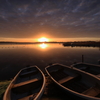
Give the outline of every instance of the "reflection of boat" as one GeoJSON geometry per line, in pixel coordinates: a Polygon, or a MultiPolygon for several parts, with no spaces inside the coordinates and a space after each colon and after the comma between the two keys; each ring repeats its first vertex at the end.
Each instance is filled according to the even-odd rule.
{"type": "Polygon", "coordinates": [[[100,66],[92,64],[82,63],[78,63],[71,65],[71,66],[82,70],[95,75],[100,78],[100,66]]]}
{"type": "Polygon", "coordinates": [[[68,93],[72,94],[82,99],[83,97],[83,99],[96,100],[100,100],[100,79],[91,74],[87,73],[76,68],[69,67],[64,65],[58,64],[51,64],[53,65],[48,65],[50,66],[46,67],[46,71],[47,73],[51,78],[60,88],[64,90],[68,93]]]}
{"type": "Polygon", "coordinates": [[[45,86],[45,77],[41,70],[36,66],[30,66],[32,67],[28,67],[21,70],[19,72],[14,78],[8,87],[4,95],[4,96],[3,100],[39,100],[43,93],[45,86]]]}

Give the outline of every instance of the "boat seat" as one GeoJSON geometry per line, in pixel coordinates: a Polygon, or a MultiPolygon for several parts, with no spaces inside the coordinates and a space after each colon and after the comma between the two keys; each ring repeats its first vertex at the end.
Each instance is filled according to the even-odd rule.
{"type": "Polygon", "coordinates": [[[40,80],[37,78],[27,81],[19,83],[14,85],[13,88],[16,88],[24,85],[38,81],[40,80]]]}
{"type": "Polygon", "coordinates": [[[38,71],[37,70],[33,71],[35,70],[23,73],[20,74],[20,77],[24,77],[32,75],[38,73],[38,71]]]}
{"type": "Polygon", "coordinates": [[[60,84],[62,84],[70,80],[74,79],[80,75],[75,75],[77,76],[72,77],[74,76],[68,76],[60,80],[59,81],[60,84]]]}
{"type": "Polygon", "coordinates": [[[93,96],[98,96],[96,95],[100,94],[100,89],[99,89],[95,86],[96,87],[92,87],[83,92],[82,93],[86,95],[93,96]]]}
{"type": "Polygon", "coordinates": [[[74,78],[75,77],[69,76],[60,80],[59,81],[60,84],[64,83],[74,78]]]}
{"type": "Polygon", "coordinates": [[[12,91],[16,94],[24,93],[28,91],[34,90],[40,87],[43,81],[42,82],[42,78],[38,79],[34,79],[29,81],[23,82],[16,84],[12,87],[12,91]]]}

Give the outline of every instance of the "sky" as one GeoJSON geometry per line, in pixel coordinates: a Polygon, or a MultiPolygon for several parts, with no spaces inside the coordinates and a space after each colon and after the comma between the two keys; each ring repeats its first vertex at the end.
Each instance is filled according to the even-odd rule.
{"type": "Polygon", "coordinates": [[[92,39],[96,40],[100,40],[100,0],[0,0],[0,40],[4,41],[7,40],[22,40],[22,39],[26,41],[42,37],[64,39],[62,38],[73,39],[71,38],[76,39],[76,38],[80,40],[83,39],[92,40],[92,39]]]}

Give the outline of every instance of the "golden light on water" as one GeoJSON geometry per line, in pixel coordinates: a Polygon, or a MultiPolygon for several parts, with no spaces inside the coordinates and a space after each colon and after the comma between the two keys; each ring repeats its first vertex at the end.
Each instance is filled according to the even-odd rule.
{"type": "Polygon", "coordinates": [[[50,40],[44,37],[41,38],[39,38],[38,41],[41,42],[48,42],[50,40]]]}
{"type": "Polygon", "coordinates": [[[41,47],[43,49],[47,48],[48,46],[49,45],[42,43],[44,44],[40,44],[39,47],[41,47]]]}

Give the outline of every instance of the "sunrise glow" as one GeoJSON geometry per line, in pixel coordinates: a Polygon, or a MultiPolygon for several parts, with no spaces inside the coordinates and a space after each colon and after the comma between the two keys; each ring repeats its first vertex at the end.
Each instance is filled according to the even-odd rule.
{"type": "Polygon", "coordinates": [[[50,40],[44,37],[41,38],[39,38],[38,41],[41,42],[48,42],[50,40]]]}

